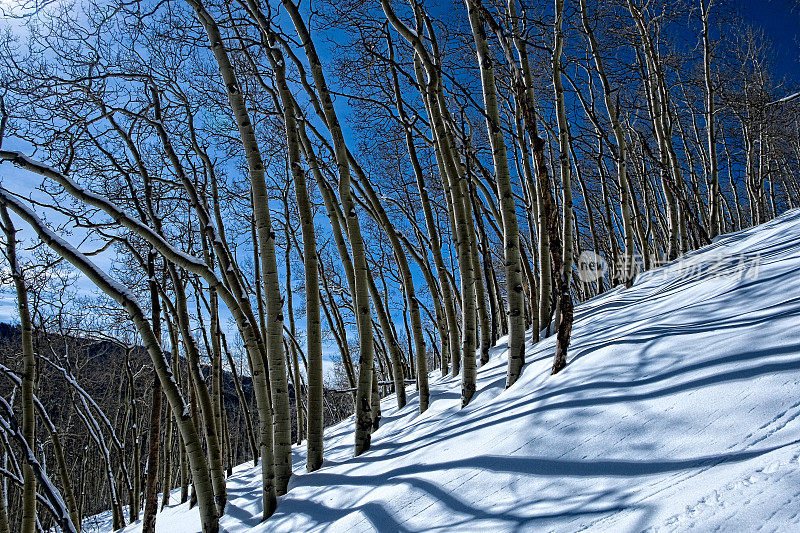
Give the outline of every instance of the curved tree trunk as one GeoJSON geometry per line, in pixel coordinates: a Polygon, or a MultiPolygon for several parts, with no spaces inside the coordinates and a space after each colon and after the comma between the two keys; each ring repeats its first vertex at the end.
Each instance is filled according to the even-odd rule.
{"type": "Polygon", "coordinates": [[[332,136],[334,152],[339,176],[339,194],[346,221],[346,227],[351,247],[355,276],[355,291],[354,298],[360,346],[359,373],[356,407],[356,429],[354,453],[357,456],[370,448],[371,439],[372,417],[370,402],[371,395],[374,351],[372,323],[367,276],[366,252],[351,192],[350,167],[345,140],[324,75],[321,62],[312,39],[297,6],[290,0],[282,0],[282,4],[288,11],[307,57],[328,128],[332,136]]]}
{"type": "Polygon", "coordinates": [[[501,128],[495,83],[495,75],[492,54],[489,49],[479,0],[466,0],[470,24],[476,47],[477,58],[480,68],[486,119],[497,185],[497,193],[501,204],[507,297],[507,314],[509,337],[508,346],[509,350],[506,388],[512,386],[518,379],[525,362],[525,342],[524,295],[517,214],[510,174],[504,137],[501,128]]]}
{"type": "MultiPolygon", "coordinates": [[[[390,63],[392,75],[395,104],[404,124],[405,138],[421,201],[432,254],[439,281],[438,286],[441,293],[441,303],[446,321],[447,329],[451,336],[448,343],[449,349],[445,350],[444,343],[442,347],[443,352],[441,372],[443,376],[447,374],[448,369],[445,363],[448,356],[452,359],[456,344],[452,344],[457,337],[457,326],[455,316],[455,310],[450,285],[441,251],[442,245],[425,183],[425,178],[418,157],[413,137],[412,125],[405,112],[397,74],[394,64],[390,63]]],[[[393,61],[394,51],[391,40],[388,36],[390,62],[393,61]]]]}
{"type": "MultiPolygon", "coordinates": [[[[283,320],[274,236],[268,205],[268,197],[264,173],[264,167],[253,125],[250,119],[243,96],[216,23],[199,0],[187,0],[206,30],[226,88],[230,106],[234,114],[245,153],[251,182],[261,270],[266,300],[266,350],[269,367],[269,388],[272,398],[272,405],[265,405],[263,397],[259,402],[259,424],[261,429],[262,477],[264,484],[264,518],[271,516],[276,506],[276,496],[286,492],[291,472],[291,418],[288,396],[288,383],[283,351],[283,320]],[[274,438],[272,431],[274,409],[274,438]]],[[[258,368],[258,379],[263,379],[258,368]]]]}
{"type": "Polygon", "coordinates": [[[0,197],[22,218],[35,230],[41,240],[81,271],[101,290],[123,307],[133,321],[149,354],[174,414],[179,421],[179,425],[190,463],[200,506],[200,515],[203,533],[216,533],[219,529],[218,516],[208,466],[203,453],[199,437],[195,429],[190,411],[188,410],[157,340],[141,308],[132,295],[122,286],[113,281],[82,254],[51,231],[32,213],[24,206],[0,191],[0,197]]]}
{"type": "MultiPolygon", "coordinates": [[[[454,233],[462,287],[461,296],[462,323],[461,356],[452,358],[452,375],[457,375],[461,369],[461,363],[467,362],[471,366],[462,373],[462,406],[467,405],[475,390],[476,309],[474,271],[468,228],[471,223],[471,212],[467,199],[468,191],[465,183],[466,179],[458,161],[444,121],[448,114],[438,67],[431,59],[417,31],[408,28],[395,14],[388,0],[381,0],[381,6],[390,24],[413,46],[416,53],[414,64],[415,72],[432,129],[435,151],[454,233]],[[428,76],[428,82],[424,83],[421,71],[423,66],[428,76]]],[[[451,335],[451,352],[454,340],[451,335]]]]}

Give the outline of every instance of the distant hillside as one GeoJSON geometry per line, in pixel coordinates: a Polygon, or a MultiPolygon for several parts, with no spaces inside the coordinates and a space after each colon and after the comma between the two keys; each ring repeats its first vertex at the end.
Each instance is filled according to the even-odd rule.
{"type": "MultiPolygon", "coordinates": [[[[150,359],[145,349],[138,346],[130,350],[130,365],[134,375],[137,418],[134,425],[128,424],[128,431],[123,435],[125,413],[130,402],[126,402],[125,348],[109,341],[51,334],[37,334],[35,341],[37,352],[69,368],[79,384],[97,403],[114,426],[120,440],[124,440],[126,447],[134,446],[134,430],[139,436],[141,470],[145,470],[147,435],[150,414],[152,377],[150,359]]],[[[86,514],[95,513],[109,507],[107,484],[101,464],[86,466],[84,449],[96,447],[76,412],[80,405],[73,398],[71,389],[61,372],[40,360],[37,371],[38,397],[47,410],[54,424],[63,432],[60,436],[63,442],[68,465],[73,469],[77,487],[94,486],[93,490],[80,490],[84,495],[83,507],[86,514]]],[[[252,460],[245,421],[237,395],[233,374],[224,370],[223,377],[224,401],[230,434],[231,447],[229,460],[233,465],[252,460]]],[[[20,351],[20,327],[0,322],[0,363],[15,371],[21,370],[20,351]]],[[[341,400],[343,395],[327,391],[325,416],[327,424],[333,423],[348,415],[349,403],[341,400]]],[[[257,429],[252,380],[249,375],[240,375],[242,389],[257,429]]],[[[296,424],[294,387],[290,383],[289,391],[292,414],[292,435],[296,435],[296,424]]],[[[11,381],[0,375],[0,396],[11,398],[11,381]]],[[[15,498],[19,498],[19,493],[12,485],[9,489],[10,508],[15,508],[15,498]]],[[[182,358],[180,368],[181,380],[186,383],[187,364],[182,358]]],[[[210,379],[211,367],[203,364],[204,375],[210,379]]],[[[173,468],[177,468],[178,454],[174,454],[173,468]]],[[[112,448],[112,460],[118,465],[118,459],[112,448]]],[[[129,472],[133,476],[134,465],[128,464],[129,472]]],[[[48,440],[40,424],[39,433],[48,440]]],[[[173,437],[173,444],[177,443],[177,432],[173,437]]],[[[110,443],[110,436],[106,432],[105,437],[110,443]]]]}
{"type": "MultiPolygon", "coordinates": [[[[119,345],[109,341],[83,338],[71,336],[65,339],[58,335],[46,335],[37,339],[43,349],[42,353],[52,359],[52,349],[60,355],[66,353],[71,365],[71,369],[84,389],[104,407],[98,400],[105,397],[124,380],[125,356],[124,349],[119,345]]],[[[19,351],[20,335],[19,326],[0,322],[0,362],[13,369],[18,365],[17,358],[12,355],[19,351]]],[[[39,368],[39,372],[44,372],[50,381],[46,390],[39,390],[40,399],[46,401],[51,392],[58,398],[57,392],[63,380],[60,373],[42,363],[39,368]]],[[[223,372],[223,385],[226,407],[232,411],[239,408],[233,376],[228,370],[223,372]]],[[[149,355],[143,347],[135,347],[130,354],[131,364],[135,374],[151,366],[149,355]]],[[[241,386],[248,402],[253,402],[253,384],[249,375],[240,375],[241,386]]],[[[139,391],[141,401],[149,402],[143,394],[149,390],[149,379],[145,373],[136,379],[143,385],[139,391]]],[[[202,365],[204,374],[210,378],[211,369],[209,365],[202,365]]],[[[186,372],[185,360],[181,359],[181,371],[186,372]]],[[[8,384],[0,382],[0,390],[4,391],[8,384]]],[[[290,394],[293,402],[294,392],[290,383],[290,394]]],[[[109,404],[114,410],[120,406],[114,404],[109,404]]]]}

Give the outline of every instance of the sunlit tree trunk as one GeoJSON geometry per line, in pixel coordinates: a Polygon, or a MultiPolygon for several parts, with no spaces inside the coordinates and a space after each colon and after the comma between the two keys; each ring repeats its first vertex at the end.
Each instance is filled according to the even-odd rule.
{"type": "MultiPolygon", "coordinates": [[[[286,81],[283,57],[278,48],[273,48],[273,65],[276,81],[283,105],[289,161],[300,219],[303,239],[303,256],[305,280],[307,353],[308,361],[308,408],[307,471],[319,470],[323,462],[323,404],[322,333],[320,315],[320,293],[319,289],[317,247],[313,213],[305,176],[305,172],[301,165],[301,154],[300,142],[292,96],[286,81]]],[[[295,396],[297,400],[297,408],[300,413],[300,388],[299,369],[296,368],[295,396]]]]}
{"type": "Polygon", "coordinates": [[[358,456],[370,448],[371,439],[372,417],[370,402],[372,390],[372,379],[374,351],[372,322],[367,277],[366,253],[357,214],[351,192],[350,166],[344,137],[324,75],[321,62],[312,39],[297,6],[290,0],[282,0],[282,4],[288,11],[304,49],[325,117],[327,127],[332,136],[334,152],[339,176],[339,195],[346,221],[346,227],[351,247],[355,276],[355,291],[354,298],[359,336],[359,372],[356,408],[356,429],[354,454],[358,456]]]}
{"type": "Polygon", "coordinates": [[[669,260],[675,259],[679,254],[681,245],[681,213],[676,196],[680,192],[676,189],[681,186],[681,180],[679,164],[672,144],[670,122],[667,97],[660,59],[657,55],[644,13],[632,0],[628,0],[627,4],[635,22],[642,46],[644,78],[646,93],[648,97],[648,104],[659,149],[662,183],[666,206],[669,233],[667,255],[669,260]]]}
{"type": "MultiPolygon", "coordinates": [[[[173,480],[172,476],[173,452],[173,442],[172,438],[173,428],[173,417],[168,408],[166,411],[164,452],[163,455],[164,459],[162,473],[162,496],[160,510],[163,510],[169,503],[173,480]]],[[[171,359],[171,367],[173,374],[177,377],[179,373],[179,350],[177,333],[169,318],[169,312],[164,314],[167,325],[167,329],[170,341],[171,359]]],[[[180,463],[180,459],[176,462],[180,463]]]]}
{"type": "Polygon", "coordinates": [[[412,335],[414,343],[414,354],[417,385],[419,392],[419,409],[421,413],[428,409],[429,401],[427,355],[422,326],[420,309],[416,294],[413,278],[404,249],[397,232],[381,203],[377,194],[369,182],[367,177],[355,161],[350,161],[360,181],[359,188],[363,193],[369,203],[370,211],[381,226],[388,237],[396,260],[400,276],[404,299],[408,306],[411,322],[412,335]]]}
{"type": "MultiPolygon", "coordinates": [[[[418,158],[413,136],[412,125],[405,111],[402,94],[400,90],[397,72],[392,62],[391,68],[396,108],[401,117],[404,127],[406,145],[414,172],[421,203],[427,231],[431,244],[431,249],[438,278],[438,286],[441,293],[441,305],[445,316],[449,341],[447,350],[443,347],[443,352],[447,351],[446,356],[442,358],[443,363],[440,370],[443,376],[447,374],[448,367],[445,363],[448,358],[452,358],[457,345],[452,342],[457,339],[458,330],[452,293],[442,254],[442,244],[427,191],[424,174],[418,158]]],[[[393,61],[394,51],[391,40],[387,36],[389,49],[390,61],[393,61]]]]}
{"type": "Polygon", "coordinates": [[[397,408],[401,409],[406,405],[407,399],[405,388],[403,364],[402,361],[403,356],[397,338],[391,326],[391,320],[387,311],[382,301],[373,277],[371,272],[369,276],[370,294],[375,305],[376,313],[387,346],[387,350],[391,364],[392,372],[392,377],[394,382],[397,408]]]}
{"type": "Polygon", "coordinates": [[[275,237],[272,227],[268,203],[269,199],[265,179],[263,162],[259,149],[254,127],[252,123],[232,65],[216,23],[199,0],[187,0],[205,29],[226,88],[231,109],[234,114],[245,153],[250,177],[261,271],[266,301],[266,330],[264,334],[269,371],[269,387],[273,405],[265,405],[263,397],[259,402],[259,424],[261,431],[262,479],[264,483],[264,518],[271,516],[277,503],[275,497],[286,492],[291,472],[291,417],[288,395],[288,382],[283,351],[283,316],[275,247],[275,237]],[[274,428],[271,427],[274,413],[274,428]],[[267,465],[267,457],[272,465],[267,465]]]}
{"type": "Polygon", "coordinates": [[[468,227],[471,222],[471,210],[467,201],[468,192],[465,175],[451,141],[451,136],[446,127],[447,107],[442,88],[439,67],[432,61],[417,32],[409,28],[397,17],[388,1],[382,0],[381,5],[390,24],[413,46],[416,53],[415,72],[430,121],[440,173],[448,203],[448,210],[454,232],[461,282],[461,308],[462,312],[461,337],[461,355],[452,359],[452,374],[456,376],[465,362],[470,366],[462,372],[462,406],[466,406],[474,393],[475,385],[476,311],[474,269],[468,227]],[[427,83],[423,81],[421,72],[423,65],[428,77],[427,83]]]}

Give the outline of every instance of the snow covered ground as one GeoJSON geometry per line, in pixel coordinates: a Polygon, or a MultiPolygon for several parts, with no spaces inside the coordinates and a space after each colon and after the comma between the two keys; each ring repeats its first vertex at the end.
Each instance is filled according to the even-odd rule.
{"type": "MultiPolygon", "coordinates": [[[[430,410],[419,416],[414,393],[405,409],[396,411],[393,396],[384,400],[382,427],[374,434],[372,450],[353,459],[352,419],[327,429],[325,467],[316,473],[304,473],[304,448],[295,449],[295,475],[273,518],[260,525],[259,469],[242,464],[228,482],[229,505],[220,525],[226,531],[493,531],[757,531],[800,531],[800,210],[792,211],[765,225],[726,237],[678,262],[640,275],[632,289],[614,290],[577,307],[568,367],[556,377],[548,375],[555,341],[551,338],[529,347],[524,374],[511,390],[504,390],[506,360],[502,344],[494,349],[490,363],[479,369],[478,390],[468,408],[460,409],[458,378],[432,378],[430,410]]],[[[198,513],[182,505],[170,507],[158,516],[158,532],[199,531],[198,513]]]]}

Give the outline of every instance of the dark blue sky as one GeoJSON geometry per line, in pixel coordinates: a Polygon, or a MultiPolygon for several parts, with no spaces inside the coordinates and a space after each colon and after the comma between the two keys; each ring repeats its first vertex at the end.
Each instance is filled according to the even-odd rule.
{"type": "Polygon", "coordinates": [[[796,83],[800,83],[800,0],[735,0],[739,12],[744,22],[763,29],[765,34],[773,43],[774,60],[776,73],[779,78],[785,76],[796,83]]]}

